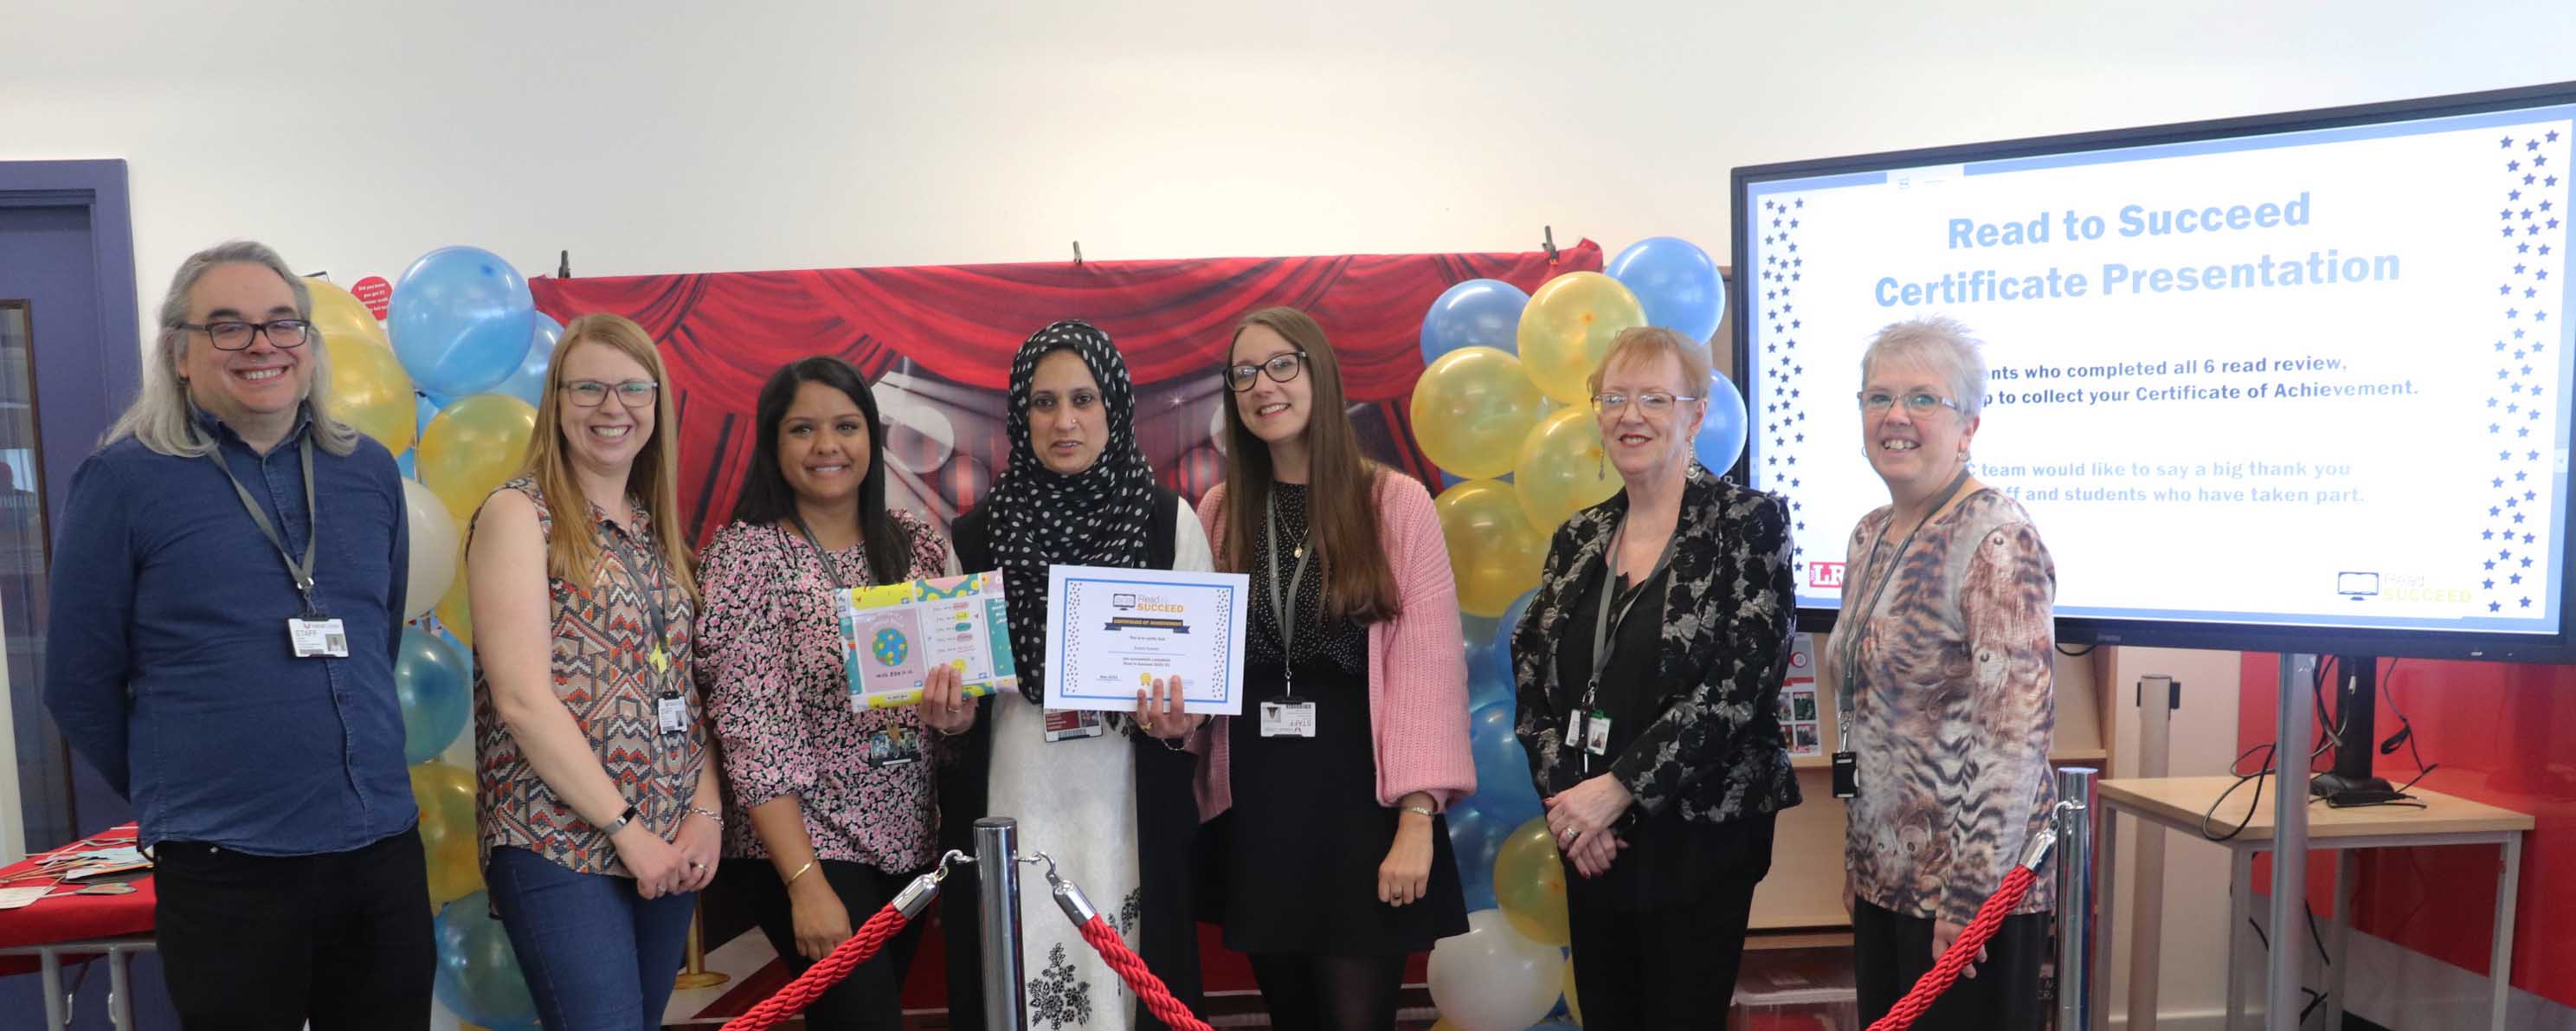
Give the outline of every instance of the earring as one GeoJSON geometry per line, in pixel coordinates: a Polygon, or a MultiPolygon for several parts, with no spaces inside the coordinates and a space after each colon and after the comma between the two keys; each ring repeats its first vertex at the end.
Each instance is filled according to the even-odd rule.
{"type": "Polygon", "coordinates": [[[1596,479],[1606,478],[1606,449],[1596,451],[1596,479]]]}

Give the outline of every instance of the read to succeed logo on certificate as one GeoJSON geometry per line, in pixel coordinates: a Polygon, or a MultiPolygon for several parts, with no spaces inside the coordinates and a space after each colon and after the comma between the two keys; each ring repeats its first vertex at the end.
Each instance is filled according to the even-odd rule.
{"type": "Polygon", "coordinates": [[[1833,562],[1817,561],[1809,563],[1809,586],[1820,588],[1839,588],[1843,585],[1846,562],[1833,562]]]}

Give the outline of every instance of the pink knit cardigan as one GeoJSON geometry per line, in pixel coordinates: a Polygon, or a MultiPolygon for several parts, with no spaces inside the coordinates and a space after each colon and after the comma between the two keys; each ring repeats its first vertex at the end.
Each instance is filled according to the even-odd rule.
{"type": "MultiPolygon", "coordinates": [[[[1389,469],[1380,473],[1376,496],[1380,533],[1401,598],[1401,615],[1368,626],[1367,673],[1378,799],[1386,807],[1416,791],[1428,793],[1439,810],[1475,792],[1476,776],[1469,742],[1466,673],[1456,588],[1441,527],[1429,495],[1418,481],[1389,469]]],[[[1213,819],[1232,805],[1228,717],[1217,717],[1204,727],[1191,748],[1207,757],[1198,770],[1197,795],[1202,820],[1213,819]]],[[[1225,554],[1225,486],[1212,487],[1196,508],[1216,554],[1225,554]]]]}

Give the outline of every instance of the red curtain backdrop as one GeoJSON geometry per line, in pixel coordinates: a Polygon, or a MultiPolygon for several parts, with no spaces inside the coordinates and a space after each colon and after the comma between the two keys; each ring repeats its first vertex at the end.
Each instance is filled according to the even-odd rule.
{"type": "MultiPolygon", "coordinates": [[[[1437,488],[1437,473],[1413,446],[1404,404],[1423,368],[1418,335],[1427,307],[1452,284],[1475,278],[1501,279],[1529,292],[1558,273],[1600,270],[1602,250],[1589,240],[1557,253],[1368,255],[879,268],[533,280],[537,308],[565,323],[582,313],[613,312],[636,320],[662,345],[684,444],[682,502],[701,543],[729,512],[748,461],[754,402],[759,386],[783,363],[818,353],[845,357],[874,379],[897,366],[990,395],[990,416],[997,421],[1010,359],[1028,334],[1056,319],[1084,318],[1108,332],[1126,357],[1144,398],[1159,384],[1212,378],[1236,319],[1259,306],[1299,306],[1321,321],[1341,358],[1350,401],[1378,407],[1400,453],[1385,456],[1437,488]]],[[[987,455],[983,466],[996,471],[1000,455],[987,455]]]]}

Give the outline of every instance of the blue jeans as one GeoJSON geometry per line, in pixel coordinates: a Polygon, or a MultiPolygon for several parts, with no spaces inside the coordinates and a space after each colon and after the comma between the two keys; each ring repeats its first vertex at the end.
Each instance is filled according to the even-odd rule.
{"type": "Polygon", "coordinates": [[[485,873],[489,890],[529,987],[541,1023],[549,1031],[657,1031],[683,958],[696,895],[692,892],[647,900],[638,895],[634,879],[573,872],[523,848],[493,847],[485,873]]]}

